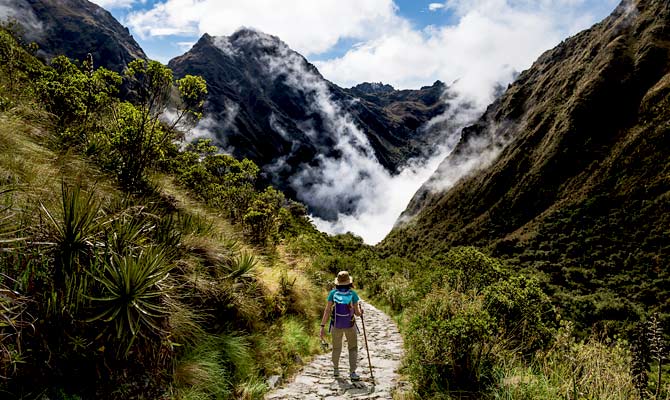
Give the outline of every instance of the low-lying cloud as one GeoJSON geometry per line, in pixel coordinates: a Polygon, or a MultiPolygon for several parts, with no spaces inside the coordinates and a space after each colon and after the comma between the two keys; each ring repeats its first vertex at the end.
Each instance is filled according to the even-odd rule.
{"type": "MultiPolygon", "coordinates": [[[[428,156],[412,160],[397,174],[392,174],[380,164],[366,136],[347,113],[332,98],[326,82],[309,69],[304,59],[291,51],[281,43],[277,55],[266,56],[265,63],[273,77],[281,77],[289,87],[304,94],[308,99],[313,112],[319,115],[323,122],[323,131],[311,134],[330,135],[335,145],[327,152],[317,155],[316,162],[303,164],[295,174],[289,178],[289,183],[297,194],[298,199],[309,205],[311,209],[320,211],[318,215],[331,215],[329,219],[314,217],[314,221],[318,228],[329,233],[341,233],[352,232],[364,238],[367,243],[377,243],[390,231],[394,223],[420,185],[427,180],[456,142],[460,128],[474,119],[479,113],[459,97],[449,96],[450,107],[447,114],[436,119],[435,125],[446,126],[441,120],[449,120],[448,131],[441,132],[441,139],[432,152],[427,152],[428,156]]],[[[281,170],[284,159],[279,158],[270,169],[281,170]]],[[[283,130],[271,116],[271,126],[281,134],[283,130]]],[[[303,129],[305,133],[310,136],[310,129],[303,129]]]]}
{"type": "Polygon", "coordinates": [[[37,17],[34,12],[31,5],[25,0],[5,0],[0,6],[0,22],[15,21],[21,26],[23,30],[21,33],[24,39],[29,40],[37,40],[44,32],[44,27],[41,21],[37,17]]]}

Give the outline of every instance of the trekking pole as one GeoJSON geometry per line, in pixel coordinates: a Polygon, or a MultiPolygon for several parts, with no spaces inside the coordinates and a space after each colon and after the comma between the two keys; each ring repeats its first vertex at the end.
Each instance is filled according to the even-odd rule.
{"type": "Polygon", "coordinates": [[[362,307],[358,306],[361,308],[361,319],[363,330],[366,349],[369,365],[370,372],[373,386],[375,385],[374,377],[373,373],[369,351],[367,338],[364,320],[362,311],[362,307]]]}

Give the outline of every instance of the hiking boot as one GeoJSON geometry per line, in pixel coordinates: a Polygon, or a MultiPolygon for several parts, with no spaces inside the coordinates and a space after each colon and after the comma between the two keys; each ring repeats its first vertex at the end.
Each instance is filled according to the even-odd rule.
{"type": "Polygon", "coordinates": [[[334,368],[333,372],[333,376],[336,378],[340,377],[339,369],[338,368],[334,368]]]}
{"type": "Polygon", "coordinates": [[[360,381],[361,379],[361,377],[357,374],[355,372],[351,372],[353,373],[350,373],[350,380],[353,382],[360,381]]]}

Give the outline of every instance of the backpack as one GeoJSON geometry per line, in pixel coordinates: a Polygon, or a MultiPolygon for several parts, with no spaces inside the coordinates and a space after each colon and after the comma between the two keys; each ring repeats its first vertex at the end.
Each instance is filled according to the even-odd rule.
{"type": "Polygon", "coordinates": [[[336,290],[333,298],[334,306],[331,318],[331,327],[342,329],[350,328],[354,326],[354,316],[352,300],[353,300],[353,293],[349,290],[344,291],[336,290]]]}

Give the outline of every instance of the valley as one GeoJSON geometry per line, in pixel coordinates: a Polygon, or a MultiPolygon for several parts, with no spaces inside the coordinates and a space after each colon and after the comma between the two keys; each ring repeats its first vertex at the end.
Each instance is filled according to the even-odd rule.
{"type": "MultiPolygon", "coordinates": [[[[123,27],[171,15],[175,1],[110,3],[81,0],[6,0],[0,4],[0,350],[0,394],[8,399],[259,399],[263,398],[514,399],[665,399],[670,393],[670,275],[666,259],[670,256],[670,6],[666,0],[623,0],[601,21],[559,42],[519,73],[509,64],[495,74],[478,64],[464,78],[449,76],[412,90],[373,80],[344,87],[323,74],[378,45],[380,54],[390,33],[354,45],[345,53],[325,56],[289,35],[305,56],[279,37],[245,25],[224,34],[190,31],[183,53],[164,62],[151,60],[146,31],[123,27]],[[362,340],[358,347],[362,386],[333,375],[328,345],[318,339],[319,320],[335,275],[348,270],[370,313],[366,320],[378,386],[370,386],[362,340]]],[[[441,34],[445,41],[485,11],[500,19],[523,17],[526,29],[549,23],[543,11],[589,3],[526,5],[505,1],[477,3],[431,3],[424,12],[455,19],[443,29],[432,25],[421,31],[433,52],[441,34]]],[[[410,30],[395,13],[383,23],[410,30]]],[[[472,37],[463,53],[481,51],[472,37]]],[[[163,30],[179,28],[180,20],[168,19],[163,30]]],[[[388,0],[392,14],[408,5],[388,0]]]]}

